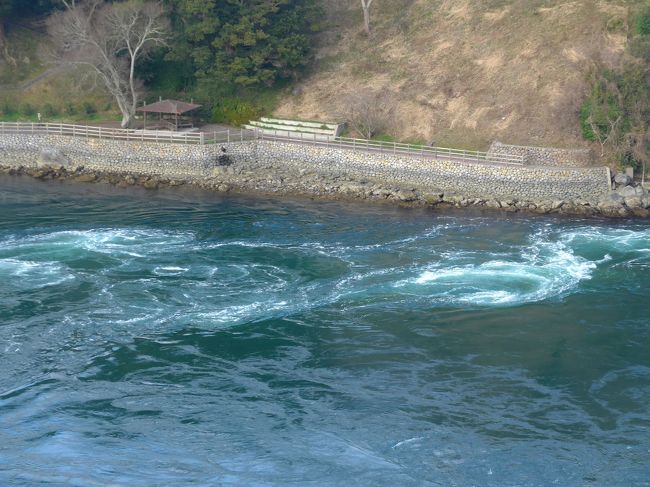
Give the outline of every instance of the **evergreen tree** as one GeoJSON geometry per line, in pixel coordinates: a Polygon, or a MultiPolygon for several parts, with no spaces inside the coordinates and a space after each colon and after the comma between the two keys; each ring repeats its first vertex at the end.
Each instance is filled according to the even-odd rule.
{"type": "Polygon", "coordinates": [[[17,19],[26,16],[42,15],[48,13],[59,4],[56,0],[33,0],[29,1],[19,0],[0,0],[0,55],[6,55],[5,49],[6,41],[5,33],[9,19],[17,19]]]}
{"type": "Polygon", "coordinates": [[[168,0],[172,10],[172,19],[176,26],[177,37],[174,52],[175,57],[182,59],[188,56],[192,59],[197,77],[226,85],[242,87],[257,85],[271,86],[276,80],[294,77],[311,61],[311,35],[314,31],[319,17],[319,9],[315,0],[168,0]]]}

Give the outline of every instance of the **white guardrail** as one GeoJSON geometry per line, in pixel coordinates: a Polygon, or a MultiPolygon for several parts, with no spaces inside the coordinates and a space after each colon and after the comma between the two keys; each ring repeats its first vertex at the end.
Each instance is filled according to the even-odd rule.
{"type": "Polygon", "coordinates": [[[464,161],[471,161],[515,165],[524,165],[523,155],[492,155],[486,152],[411,144],[329,136],[302,133],[298,136],[288,130],[286,136],[276,133],[272,135],[258,131],[246,129],[209,132],[191,132],[187,133],[166,131],[105,128],[101,127],[66,124],[6,122],[0,122],[0,134],[37,134],[60,135],[89,138],[165,143],[207,145],[253,140],[263,140],[333,147],[372,152],[464,161]]]}
{"type": "Polygon", "coordinates": [[[119,129],[67,124],[39,123],[22,123],[0,122],[0,134],[39,134],[72,136],[83,138],[92,138],[117,140],[185,144],[196,144],[203,145],[257,139],[255,131],[245,130],[229,130],[214,132],[191,132],[187,133],[168,131],[125,129],[119,129]]]}

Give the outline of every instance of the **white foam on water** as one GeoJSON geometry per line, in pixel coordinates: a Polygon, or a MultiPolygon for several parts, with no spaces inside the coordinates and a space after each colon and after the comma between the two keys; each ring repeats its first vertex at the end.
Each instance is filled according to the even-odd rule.
{"type": "Polygon", "coordinates": [[[153,272],[157,275],[166,276],[178,275],[188,271],[190,268],[171,266],[160,266],[154,268],[153,272]]]}
{"type": "Polygon", "coordinates": [[[399,448],[399,447],[423,440],[425,438],[423,437],[415,437],[400,441],[395,444],[390,448],[394,449],[399,448]]]}
{"type": "Polygon", "coordinates": [[[195,238],[193,234],[188,232],[166,232],[157,230],[108,228],[109,229],[77,230],[62,231],[39,234],[17,239],[11,239],[0,242],[0,251],[10,251],[14,253],[28,254],[53,252],[68,249],[76,251],[83,250],[117,256],[126,256],[138,258],[143,258],[154,253],[175,252],[175,247],[193,242],[195,238]]]}
{"type": "Polygon", "coordinates": [[[598,264],[608,260],[607,255],[596,262],[577,255],[562,241],[549,241],[548,235],[541,233],[532,237],[530,246],[521,250],[518,255],[511,255],[507,260],[503,258],[479,263],[468,263],[461,265],[453,265],[453,253],[449,254],[441,261],[434,264],[414,278],[403,280],[396,283],[396,287],[405,287],[420,286],[432,299],[450,304],[499,305],[514,305],[561,297],[568,292],[576,289],[581,281],[590,279],[598,264]]]}
{"type": "Polygon", "coordinates": [[[584,250],[599,251],[607,253],[615,252],[628,253],[646,253],[650,252],[650,229],[640,229],[640,230],[617,228],[588,227],[573,230],[563,233],[560,238],[562,242],[576,249],[584,250]]]}
{"type": "Polygon", "coordinates": [[[27,261],[15,259],[0,259],[0,280],[3,280],[10,288],[27,289],[35,289],[44,287],[57,285],[69,280],[74,279],[74,275],[69,272],[65,267],[55,262],[41,262],[27,261]]]}
{"type": "Polygon", "coordinates": [[[202,321],[206,321],[217,324],[234,324],[251,321],[257,318],[266,318],[279,311],[287,311],[291,307],[288,301],[281,300],[279,301],[261,301],[245,304],[229,306],[213,311],[201,312],[195,313],[194,316],[202,321]]]}

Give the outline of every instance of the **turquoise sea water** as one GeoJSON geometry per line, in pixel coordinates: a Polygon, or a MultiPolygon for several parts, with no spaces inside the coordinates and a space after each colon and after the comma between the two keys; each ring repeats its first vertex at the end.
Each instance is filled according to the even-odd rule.
{"type": "Polygon", "coordinates": [[[147,486],[209,485],[528,486],[650,486],[650,221],[611,222],[455,212],[449,213],[302,201],[248,199],[187,192],[123,190],[100,186],[37,182],[7,177],[0,179],[0,485],[147,486]]]}

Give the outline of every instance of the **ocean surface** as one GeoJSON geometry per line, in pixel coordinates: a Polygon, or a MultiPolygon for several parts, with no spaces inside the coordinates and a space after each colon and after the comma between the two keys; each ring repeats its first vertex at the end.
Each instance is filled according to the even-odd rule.
{"type": "Polygon", "coordinates": [[[147,486],[650,486],[650,221],[577,220],[485,213],[451,212],[291,200],[252,199],[178,190],[157,192],[0,177],[0,486],[147,486]]]}

